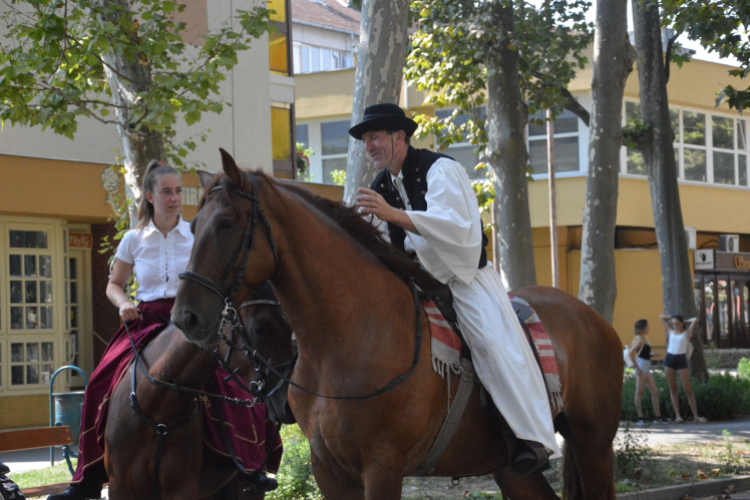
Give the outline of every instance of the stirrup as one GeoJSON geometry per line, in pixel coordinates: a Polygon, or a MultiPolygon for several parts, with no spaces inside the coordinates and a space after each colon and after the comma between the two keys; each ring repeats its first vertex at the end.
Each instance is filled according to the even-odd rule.
{"type": "Polygon", "coordinates": [[[532,441],[523,441],[519,440],[521,450],[512,460],[511,468],[514,476],[521,477],[546,471],[551,467],[546,450],[543,445],[532,441]]]}
{"type": "Polygon", "coordinates": [[[255,495],[272,491],[278,488],[278,482],[276,479],[267,477],[265,474],[257,473],[247,477],[242,481],[243,485],[243,491],[249,495],[255,495]]]}

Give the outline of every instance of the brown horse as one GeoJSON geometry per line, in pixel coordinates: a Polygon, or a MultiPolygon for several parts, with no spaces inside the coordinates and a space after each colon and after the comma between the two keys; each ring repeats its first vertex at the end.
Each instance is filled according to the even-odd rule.
{"type": "MultiPolygon", "coordinates": [[[[412,290],[397,273],[418,273],[420,269],[382,240],[377,232],[351,208],[321,199],[289,184],[277,182],[258,172],[248,177],[239,170],[231,156],[222,150],[224,174],[207,186],[200,210],[193,222],[195,242],[188,268],[191,279],[181,281],[172,317],[192,342],[206,345],[215,342],[218,319],[225,305],[216,293],[226,289],[224,276],[241,278],[238,303],[269,278],[295,330],[300,356],[291,381],[309,391],[328,396],[363,396],[378,390],[409,371],[414,359],[416,318],[412,290]],[[246,267],[237,259],[247,238],[250,233],[246,267]]],[[[447,414],[448,391],[444,380],[433,371],[429,357],[429,335],[421,339],[421,358],[413,373],[397,386],[377,397],[357,400],[326,399],[292,386],[289,391],[290,406],[311,446],[314,475],[324,496],[333,499],[399,499],[403,478],[414,474],[428,453],[447,414]]],[[[612,327],[584,303],[564,292],[547,287],[531,287],[513,292],[533,305],[550,335],[559,363],[568,428],[564,456],[565,497],[571,499],[614,499],[612,443],[617,430],[621,406],[622,372],[621,342],[612,327]]],[[[498,468],[507,458],[506,446],[495,446],[476,386],[459,427],[432,475],[446,477],[473,476],[493,472],[505,498],[538,500],[557,497],[541,473],[521,478],[512,477],[509,468],[498,468]]],[[[456,394],[457,380],[453,376],[451,394],[456,394]]],[[[429,324],[423,311],[420,324],[429,324]]]]}
{"type": "MultiPolygon", "coordinates": [[[[136,370],[136,397],[142,412],[153,421],[170,425],[190,416],[188,422],[166,435],[160,457],[160,471],[158,481],[154,478],[157,435],[130,407],[132,364],[118,384],[111,398],[105,433],[105,465],[109,478],[109,496],[112,500],[175,499],[183,500],[194,499],[231,500],[243,498],[262,499],[263,495],[245,496],[239,483],[237,468],[230,459],[211,450],[204,442],[200,416],[194,410],[194,395],[178,394],[169,389],[149,383],[140,369],[136,370]],[[158,484],[160,494],[155,493],[158,484]]],[[[201,389],[218,367],[218,361],[195,345],[186,341],[178,329],[170,325],[145,346],[141,355],[150,375],[162,381],[175,382],[186,388],[201,389]]],[[[246,307],[241,307],[240,312],[254,348],[264,355],[291,359],[291,328],[280,307],[272,305],[276,298],[271,288],[267,286],[258,290],[246,307]]],[[[294,420],[288,410],[285,390],[277,392],[268,408],[271,418],[288,423],[294,420]]],[[[230,358],[232,366],[240,369],[239,375],[247,381],[255,374],[250,358],[235,354],[230,358]]],[[[256,430],[265,430],[265,422],[256,424],[256,430]]],[[[274,436],[265,436],[270,441],[274,436]]]]}

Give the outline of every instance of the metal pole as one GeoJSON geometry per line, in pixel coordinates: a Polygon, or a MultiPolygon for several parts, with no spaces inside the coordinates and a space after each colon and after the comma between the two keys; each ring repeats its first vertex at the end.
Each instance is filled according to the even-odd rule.
{"type": "Polygon", "coordinates": [[[552,286],[559,289],[559,273],[558,250],[557,227],[556,204],[555,169],[554,168],[554,124],[552,117],[551,110],[547,109],[546,117],[547,119],[547,147],[549,187],[550,221],[550,238],[551,252],[552,274],[552,286]]]}

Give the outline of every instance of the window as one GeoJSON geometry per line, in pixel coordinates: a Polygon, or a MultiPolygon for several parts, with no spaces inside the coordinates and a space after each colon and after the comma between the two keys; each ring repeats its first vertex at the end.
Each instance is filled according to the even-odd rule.
{"type": "MultiPolygon", "coordinates": [[[[476,170],[475,167],[482,161],[479,156],[474,154],[476,147],[467,140],[451,145],[447,150],[441,151],[451,157],[462,165],[472,180],[483,180],[485,177],[485,170],[476,170]]],[[[458,126],[466,124],[469,120],[469,115],[461,113],[452,121],[458,126]]],[[[435,115],[442,120],[452,116],[454,110],[438,110],[435,115]]],[[[485,116],[485,107],[481,106],[476,110],[482,120],[485,116]]]]}
{"type": "Polygon", "coordinates": [[[350,52],[329,48],[318,47],[305,44],[296,44],[293,52],[295,73],[309,73],[350,68],[353,67],[353,54],[350,52]]]}
{"type": "Polygon", "coordinates": [[[308,124],[296,125],[296,142],[302,144],[305,149],[309,148],[308,124]]]}
{"type": "MultiPolygon", "coordinates": [[[[79,347],[80,333],[80,314],[82,298],[79,292],[81,291],[80,282],[79,257],[65,257],[66,264],[64,269],[65,287],[65,294],[66,322],[65,327],[68,337],[65,343],[65,365],[71,365],[80,366],[79,357],[80,351],[79,347]]],[[[70,379],[70,374],[76,372],[66,371],[68,382],[70,379]]]]}
{"type": "MultiPolygon", "coordinates": [[[[579,129],[578,118],[568,110],[564,110],[555,120],[554,134],[555,140],[554,165],[556,173],[567,172],[576,172],[580,170],[579,147],[579,129]]],[[[529,162],[534,174],[548,174],[546,112],[539,112],[529,118],[528,135],[529,162]]]]}
{"type": "Polygon", "coordinates": [[[11,373],[11,386],[17,386],[38,385],[49,384],[51,376],[54,371],[54,342],[11,342],[11,357],[10,361],[11,373]]]}
{"type": "MultiPolygon", "coordinates": [[[[748,186],[747,145],[747,123],[745,119],[684,109],[670,108],[670,116],[674,139],[675,160],[677,165],[678,177],[686,181],[707,182],[722,185],[731,185],[748,186]]],[[[625,171],[630,174],[646,175],[641,153],[626,147],[625,155],[626,161],[625,171]]],[[[637,102],[626,101],[625,106],[625,122],[630,123],[641,118],[637,102]]]]}
{"type": "Polygon", "coordinates": [[[272,25],[277,29],[269,34],[269,51],[270,71],[279,74],[288,76],[292,74],[290,66],[290,56],[289,51],[291,50],[290,33],[290,28],[291,20],[287,13],[289,6],[289,0],[267,0],[267,9],[274,11],[270,18],[272,25]]]}
{"type": "Polygon", "coordinates": [[[329,122],[321,123],[321,143],[322,177],[321,182],[332,185],[333,181],[331,174],[334,170],[346,170],[349,139],[348,129],[350,128],[350,120],[345,121],[329,122]]]}
{"type": "Polygon", "coordinates": [[[9,268],[10,328],[12,330],[36,331],[41,330],[51,330],[53,326],[53,315],[52,256],[48,249],[48,236],[46,231],[31,231],[9,230],[9,252],[8,256],[9,268]]]}
{"type": "Polygon", "coordinates": [[[286,10],[286,0],[267,0],[267,8],[275,12],[270,16],[270,20],[276,22],[286,23],[287,19],[286,10]]]}
{"type": "Polygon", "coordinates": [[[296,148],[292,148],[292,110],[290,105],[282,103],[278,103],[271,108],[272,146],[274,176],[281,178],[292,178],[293,174],[293,152],[296,148]]]}

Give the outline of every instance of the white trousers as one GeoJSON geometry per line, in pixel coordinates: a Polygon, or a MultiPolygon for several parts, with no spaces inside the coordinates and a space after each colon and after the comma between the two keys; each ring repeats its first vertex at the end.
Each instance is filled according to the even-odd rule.
{"type": "Polygon", "coordinates": [[[466,285],[454,279],[449,284],[454,296],[454,302],[459,325],[471,351],[476,374],[518,439],[540,442],[552,453],[552,459],[561,456],[555,436],[550,406],[543,378],[529,343],[514,312],[507,292],[498,273],[489,265],[479,270],[471,285],[466,285]]]}

